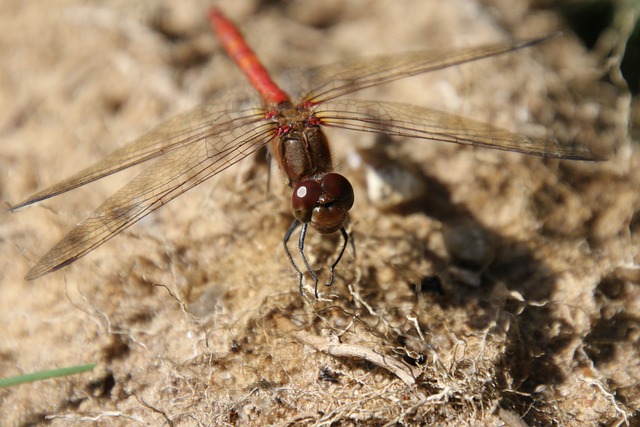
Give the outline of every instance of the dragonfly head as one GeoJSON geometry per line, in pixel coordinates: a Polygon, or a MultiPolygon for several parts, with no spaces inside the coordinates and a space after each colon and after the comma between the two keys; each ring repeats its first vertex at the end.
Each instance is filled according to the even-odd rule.
{"type": "Polygon", "coordinates": [[[354,204],[354,193],[350,182],[342,175],[335,173],[329,173],[319,178],[300,181],[294,188],[292,199],[292,207],[295,218],[303,223],[310,223],[319,233],[328,234],[338,231],[344,224],[348,217],[348,212],[354,204]]]}

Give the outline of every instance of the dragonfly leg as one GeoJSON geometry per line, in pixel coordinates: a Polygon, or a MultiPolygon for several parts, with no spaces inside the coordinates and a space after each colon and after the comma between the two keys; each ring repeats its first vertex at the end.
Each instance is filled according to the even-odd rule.
{"type": "Polygon", "coordinates": [[[265,155],[266,164],[267,170],[267,183],[266,194],[268,195],[270,194],[271,176],[271,162],[272,158],[271,151],[267,149],[265,155]]]}
{"type": "Polygon", "coordinates": [[[283,241],[285,251],[292,265],[298,274],[299,278],[299,285],[300,293],[303,294],[303,289],[302,285],[303,279],[303,274],[296,264],[294,260],[288,247],[288,243],[291,236],[300,223],[298,220],[294,220],[290,226],[285,234],[283,241]]]}
{"type": "MultiPolygon", "coordinates": [[[[298,220],[294,220],[285,234],[283,241],[286,253],[292,265],[298,274],[299,276],[299,285],[300,293],[303,294],[303,278],[304,274],[295,262],[291,253],[288,247],[288,243],[293,233],[301,223],[302,224],[298,247],[301,256],[305,265],[306,269],[314,280],[314,291],[316,298],[319,298],[318,289],[318,277],[317,275],[310,265],[304,253],[304,245],[308,224],[299,222],[298,220]]],[[[343,243],[339,255],[330,267],[330,281],[324,285],[329,287],[333,284],[335,275],[334,272],[336,267],[340,262],[348,244],[350,241],[355,254],[355,247],[353,238],[350,239],[349,235],[343,226],[341,227],[340,232],[343,239],[343,243]]]]}
{"type": "MultiPolygon", "coordinates": [[[[292,265],[298,274],[299,276],[299,285],[300,293],[303,294],[303,273],[296,264],[287,245],[291,236],[297,227],[301,224],[298,220],[294,220],[285,235],[283,241],[286,253],[292,265]]],[[[316,298],[318,298],[318,277],[311,267],[304,253],[304,242],[308,224],[302,222],[302,225],[298,248],[306,268],[314,280],[314,289],[316,298]]]]}
{"type": "MultiPolygon", "coordinates": [[[[318,288],[318,277],[311,267],[304,253],[304,242],[306,235],[307,228],[308,224],[303,222],[302,225],[300,235],[298,249],[299,247],[299,252],[302,258],[306,268],[312,277],[314,281],[314,289],[315,297],[319,299],[318,288]]],[[[302,290],[302,284],[300,284],[301,288],[302,290]]]]}
{"type": "MultiPolygon", "coordinates": [[[[337,258],[331,266],[330,269],[330,278],[329,282],[324,285],[326,286],[331,286],[334,281],[334,271],[336,267],[340,261],[345,251],[347,245],[349,241],[349,235],[346,231],[344,227],[340,227],[340,231],[343,238],[343,244],[339,254],[337,258]]],[[[355,247],[352,238],[351,242],[354,249],[355,254],[355,247]]]]}

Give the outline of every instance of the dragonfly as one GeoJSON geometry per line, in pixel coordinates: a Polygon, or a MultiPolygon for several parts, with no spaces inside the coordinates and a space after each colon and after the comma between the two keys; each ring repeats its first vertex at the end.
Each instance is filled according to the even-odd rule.
{"type": "Polygon", "coordinates": [[[170,119],[91,166],[11,207],[13,211],[56,196],[140,163],[157,158],[156,162],[111,196],[56,244],[27,272],[25,279],[32,280],[68,265],[96,248],[155,210],[208,179],[221,173],[266,146],[278,163],[287,183],[292,190],[291,207],[294,218],[283,239],[285,251],[298,276],[300,292],[303,293],[303,277],[307,272],[314,281],[314,293],[318,297],[318,276],[303,251],[308,225],[321,234],[342,234],[342,247],[329,269],[330,278],[326,285],[334,283],[334,271],[343,255],[350,237],[345,228],[355,199],[353,187],[345,176],[334,172],[330,147],[322,127],[329,127],[498,149],[552,158],[578,160],[597,160],[587,148],[577,145],[563,145],[554,140],[521,135],[486,124],[437,110],[403,103],[347,99],[345,95],[407,77],[508,53],[545,42],[559,34],[509,41],[446,52],[427,50],[348,60],[339,63],[304,69],[300,73],[307,81],[297,90],[301,95],[292,97],[275,83],[234,24],[218,8],[209,10],[208,18],[223,47],[244,74],[259,96],[257,103],[242,97],[210,100],[190,111],[170,119]],[[302,268],[297,265],[288,247],[289,239],[299,227],[298,251],[304,263],[302,268]]]}

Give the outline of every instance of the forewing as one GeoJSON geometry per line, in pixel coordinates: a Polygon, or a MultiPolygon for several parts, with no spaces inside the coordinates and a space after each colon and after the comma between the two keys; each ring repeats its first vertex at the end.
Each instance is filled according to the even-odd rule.
{"type": "Polygon", "coordinates": [[[88,217],[74,228],[30,269],[25,278],[31,280],[58,269],[69,264],[92,250],[153,211],[207,179],[219,173],[265,145],[274,136],[274,124],[265,122],[253,122],[237,128],[223,130],[215,135],[206,137],[198,143],[183,145],[168,153],[110,197],[88,217]]]}
{"type": "Polygon", "coordinates": [[[356,100],[348,99],[323,103],[317,107],[315,114],[324,125],[353,130],[381,133],[392,135],[433,140],[498,149],[554,158],[582,160],[596,160],[595,156],[585,147],[574,145],[562,145],[555,140],[525,136],[513,133],[494,126],[437,110],[402,103],[356,100]]]}
{"type": "Polygon", "coordinates": [[[175,116],[159,125],[149,132],[112,153],[93,165],[64,180],[33,195],[10,209],[14,211],[26,206],[58,195],[145,161],[158,157],[177,149],[215,135],[246,124],[255,121],[263,115],[262,110],[251,106],[257,105],[249,93],[242,90],[224,96],[222,100],[215,100],[201,105],[186,113],[175,116]]]}
{"type": "Polygon", "coordinates": [[[556,33],[547,36],[486,45],[470,48],[445,52],[429,50],[368,58],[358,58],[319,67],[289,71],[283,80],[304,82],[303,92],[307,92],[302,101],[313,104],[337,98],[343,95],[410,76],[416,75],[506,53],[541,43],[560,35],[556,33]]]}

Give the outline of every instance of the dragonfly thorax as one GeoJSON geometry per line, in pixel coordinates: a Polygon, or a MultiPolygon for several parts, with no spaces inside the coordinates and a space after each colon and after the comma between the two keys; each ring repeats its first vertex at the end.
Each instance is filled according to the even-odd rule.
{"type": "Polygon", "coordinates": [[[272,141],[272,151],[288,181],[289,186],[295,185],[301,181],[313,177],[330,173],[333,169],[330,149],[326,138],[319,125],[309,125],[305,122],[296,121],[288,124],[278,132],[279,136],[272,141]]]}

